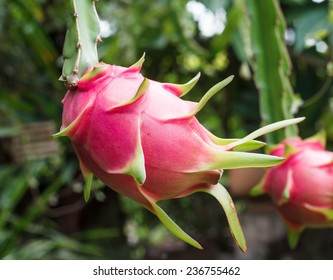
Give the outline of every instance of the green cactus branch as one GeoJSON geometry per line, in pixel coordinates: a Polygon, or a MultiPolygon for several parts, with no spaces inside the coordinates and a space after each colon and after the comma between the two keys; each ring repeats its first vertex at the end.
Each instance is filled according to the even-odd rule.
{"type": "Polygon", "coordinates": [[[62,73],[60,80],[65,82],[65,85],[69,87],[75,87],[85,71],[91,66],[96,64],[99,62],[97,50],[97,44],[100,40],[100,31],[99,20],[95,6],[95,0],[71,0],[70,15],[68,22],[68,28],[66,34],[63,51],[64,63],[62,73]]]}
{"type": "MultiPolygon", "coordinates": [[[[285,22],[277,0],[269,0],[263,1],[251,0],[243,1],[244,11],[249,11],[246,15],[247,24],[243,24],[243,32],[248,32],[247,38],[250,38],[250,45],[251,51],[248,53],[252,56],[248,58],[250,63],[255,73],[255,82],[260,94],[260,102],[261,116],[264,124],[272,123],[280,120],[292,118],[295,112],[294,104],[296,100],[289,78],[291,70],[291,65],[289,55],[285,43],[285,22]]],[[[288,137],[297,135],[297,125],[287,126],[284,130],[277,131],[267,136],[267,143],[272,144],[277,143],[288,137]]]]}

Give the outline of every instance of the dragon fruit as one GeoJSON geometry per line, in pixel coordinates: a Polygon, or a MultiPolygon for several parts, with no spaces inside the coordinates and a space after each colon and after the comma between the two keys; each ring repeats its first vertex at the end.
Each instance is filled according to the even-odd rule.
{"type": "Polygon", "coordinates": [[[333,152],[325,150],[324,138],[320,135],[304,140],[297,138],[285,140],[270,151],[270,155],[281,156],[285,156],[286,160],[282,163],[276,166],[269,168],[257,189],[270,195],[274,201],[280,215],[287,225],[289,230],[289,242],[292,247],[296,247],[301,231],[307,227],[324,227],[333,225],[333,152]]]}
{"type": "Polygon", "coordinates": [[[252,140],[264,134],[302,120],[302,119],[285,120],[259,129],[242,139],[224,139],[214,136],[201,125],[195,116],[211,97],[231,81],[231,76],[210,89],[199,102],[184,101],[180,98],[192,88],[199,78],[199,74],[186,84],[181,85],[157,82],[143,77],[140,73],[144,56],[137,63],[128,68],[99,63],[87,70],[78,82],[76,87],[69,88],[63,101],[63,121],[61,131],[54,136],[66,136],[70,138],[80,162],[80,166],[86,182],[84,192],[86,201],[89,197],[93,174],[113,190],[132,199],[145,207],[158,217],[169,230],[181,239],[200,249],[201,245],[179,228],[156,203],[161,200],[183,197],[199,191],[208,193],[215,196],[225,210],[231,231],[238,246],[245,252],[246,244],[231,197],[219,182],[223,169],[247,167],[270,166],[280,163],[283,158],[247,152],[263,146],[263,142],[252,140]]]}

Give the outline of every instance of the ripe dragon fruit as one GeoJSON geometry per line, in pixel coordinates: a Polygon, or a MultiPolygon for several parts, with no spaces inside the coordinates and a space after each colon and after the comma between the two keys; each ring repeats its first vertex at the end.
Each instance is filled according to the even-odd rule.
{"type": "Polygon", "coordinates": [[[205,129],[198,121],[195,116],[211,97],[231,81],[230,77],[211,88],[199,102],[184,101],[180,97],[187,93],[199,79],[199,74],[186,84],[181,85],[157,82],[143,77],[140,73],[144,56],[137,63],[128,68],[101,63],[89,68],[78,82],[76,87],[68,90],[63,101],[63,121],[61,131],[54,136],[66,136],[70,138],[80,162],[80,166],[86,181],[84,195],[88,200],[93,174],[113,190],[132,199],[145,207],[158,217],[165,226],[179,238],[200,249],[201,245],[179,228],[156,203],[161,200],[183,197],[199,191],[208,193],[216,197],[225,210],[231,231],[238,246],[245,252],[246,244],[231,197],[219,182],[223,169],[247,167],[271,166],[281,162],[283,158],[246,152],[261,147],[265,143],[252,140],[264,134],[302,120],[298,119],[288,120],[269,125],[254,132],[242,139],[222,139],[215,136],[205,129]]]}
{"type": "Polygon", "coordinates": [[[296,247],[300,233],[305,227],[324,227],[333,225],[333,152],[325,150],[324,137],[317,136],[304,140],[297,138],[285,140],[274,148],[269,154],[279,156],[285,156],[286,160],[282,163],[276,166],[269,168],[261,183],[257,188],[257,191],[267,193],[271,196],[275,203],[279,213],[287,225],[289,230],[289,242],[292,247],[296,247]]]}

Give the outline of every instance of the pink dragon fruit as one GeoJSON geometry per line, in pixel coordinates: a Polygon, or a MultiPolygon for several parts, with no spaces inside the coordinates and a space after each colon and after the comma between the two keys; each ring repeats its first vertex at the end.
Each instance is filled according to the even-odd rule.
{"type": "Polygon", "coordinates": [[[281,157],[250,153],[246,152],[261,147],[264,143],[252,140],[263,134],[302,120],[300,119],[289,120],[269,125],[254,132],[242,139],[221,139],[208,132],[198,121],[195,116],[212,96],[232,80],[232,76],[211,88],[198,103],[183,100],[179,98],[188,92],[197,82],[199,75],[183,85],[156,82],[143,77],[140,72],[144,57],[135,64],[128,68],[100,63],[88,69],[75,88],[68,90],[63,101],[63,119],[62,130],[54,136],[66,136],[70,138],[80,162],[80,166],[86,181],[84,195],[88,200],[93,173],[109,187],[141,204],[157,216],[166,227],[177,236],[197,248],[202,248],[199,244],[179,228],[156,203],[161,200],[183,197],[198,191],[209,193],[216,197],[226,212],[230,228],[236,242],[242,250],[246,251],[246,243],[238,221],[236,210],[228,193],[219,183],[222,169],[246,167],[271,166],[281,162],[281,157]]]}
{"type": "Polygon", "coordinates": [[[289,231],[289,243],[294,248],[297,244],[300,232],[306,227],[319,227],[331,226],[333,223],[333,153],[325,150],[325,142],[319,133],[318,136],[303,140],[298,138],[285,140],[274,148],[269,154],[279,156],[285,156],[286,160],[282,163],[276,166],[269,168],[263,180],[258,188],[270,195],[276,204],[278,211],[288,227],[289,231]]]}

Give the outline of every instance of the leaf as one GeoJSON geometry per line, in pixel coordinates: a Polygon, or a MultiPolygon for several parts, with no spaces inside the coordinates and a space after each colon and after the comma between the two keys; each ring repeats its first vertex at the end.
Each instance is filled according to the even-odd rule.
{"type": "Polygon", "coordinates": [[[313,211],[317,213],[322,214],[329,222],[333,221],[333,209],[329,209],[320,207],[313,206],[309,204],[305,204],[304,206],[311,211],[313,211]]]}
{"type": "Polygon", "coordinates": [[[323,147],[326,147],[326,132],[323,128],[323,130],[321,130],[312,136],[305,139],[307,141],[317,141],[321,143],[323,147]]]}
{"type": "Polygon", "coordinates": [[[286,158],[298,152],[298,149],[297,148],[287,144],[285,144],[284,151],[284,157],[286,158]]]}
{"type": "Polygon", "coordinates": [[[129,67],[123,72],[123,74],[127,73],[138,72],[140,71],[145,60],[145,53],[143,53],[142,57],[135,63],[129,67]]]}
{"type": "Polygon", "coordinates": [[[90,197],[91,188],[93,180],[93,174],[88,174],[90,175],[84,176],[85,181],[84,190],[84,198],[87,203],[90,197]]]}
{"type": "Polygon", "coordinates": [[[302,231],[296,231],[292,229],[288,226],[287,229],[288,243],[291,249],[295,249],[297,246],[298,245],[301,234],[302,231]]]}
{"type": "Polygon", "coordinates": [[[265,176],[264,176],[257,185],[256,185],[251,189],[249,195],[255,197],[261,195],[265,193],[264,188],[265,176]]]}
{"type": "Polygon", "coordinates": [[[284,158],[262,154],[243,152],[228,151],[224,152],[220,152],[215,155],[215,159],[209,163],[200,167],[200,171],[212,170],[217,169],[233,169],[237,168],[260,167],[268,167],[276,165],[282,162],[284,158]]]}
{"type": "Polygon", "coordinates": [[[134,156],[130,162],[123,169],[122,173],[130,175],[135,181],[140,186],[145,182],[146,178],[145,159],[142,145],[141,141],[140,128],[138,124],[138,131],[136,148],[134,152],[134,156]]]}
{"type": "MultiPolygon", "coordinates": [[[[256,150],[266,145],[267,144],[261,141],[251,140],[248,141],[238,145],[231,150],[238,151],[249,151],[256,150]]],[[[209,135],[209,136],[213,141],[215,143],[218,145],[225,146],[229,145],[229,144],[241,141],[241,139],[225,139],[219,138],[212,134],[209,135]]]]}
{"type": "Polygon", "coordinates": [[[270,124],[258,129],[239,140],[230,144],[228,149],[232,149],[235,147],[252,140],[264,135],[272,132],[285,127],[296,124],[304,120],[306,118],[302,117],[301,118],[297,118],[280,121],[270,124]]]}
{"type": "Polygon", "coordinates": [[[287,178],[285,187],[284,188],[281,197],[279,201],[279,205],[281,205],[288,202],[290,198],[291,194],[291,192],[293,185],[293,170],[288,170],[287,178]]]}
{"type": "Polygon", "coordinates": [[[170,91],[176,95],[177,96],[181,97],[183,96],[191,90],[195,85],[199,79],[200,78],[200,74],[199,72],[196,76],[186,83],[184,84],[178,84],[164,83],[162,87],[170,91]]]}
{"type": "Polygon", "coordinates": [[[226,215],[228,222],[230,231],[236,243],[240,249],[245,253],[247,249],[246,241],[240,224],[235,206],[231,197],[225,188],[222,185],[218,184],[208,188],[200,189],[197,191],[205,192],[215,197],[218,201],[222,207],[226,215]]]}
{"type": "Polygon", "coordinates": [[[141,187],[138,188],[142,195],[147,199],[151,206],[153,210],[153,212],[160,220],[166,227],[166,228],[176,236],[187,243],[198,249],[203,249],[200,244],[191,237],[180,228],[164,211],[164,210],[159,207],[154,201],[141,187]]]}
{"type": "Polygon", "coordinates": [[[217,93],[230,83],[233,80],[234,76],[230,76],[225,79],[212,87],[212,88],[208,90],[199,102],[198,105],[195,110],[191,115],[196,115],[205,105],[209,100],[211,98],[217,93]]]}

